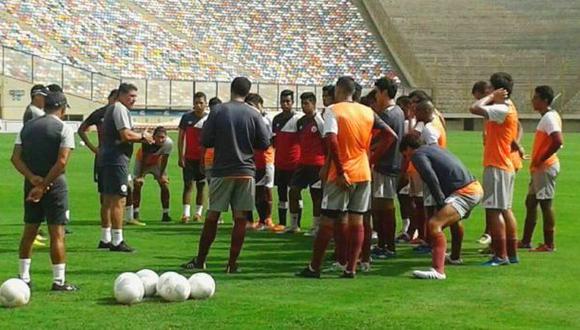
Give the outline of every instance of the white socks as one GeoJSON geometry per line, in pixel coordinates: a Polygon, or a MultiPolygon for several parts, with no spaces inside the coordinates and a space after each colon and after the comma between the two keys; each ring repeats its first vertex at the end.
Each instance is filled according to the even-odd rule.
{"type": "Polygon", "coordinates": [[[169,212],[169,208],[164,208],[163,210],[163,214],[168,214],[169,212]]]}
{"type": "Polygon", "coordinates": [[[196,205],[196,215],[198,216],[202,216],[203,210],[203,205],[196,205]]]}
{"type": "Polygon", "coordinates": [[[299,206],[299,209],[303,209],[303,200],[299,200],[298,202],[299,206]]]}
{"type": "Polygon", "coordinates": [[[410,224],[410,219],[408,218],[404,218],[406,219],[402,219],[403,229],[402,227],[402,232],[406,232],[405,233],[408,231],[410,224]]]}
{"type": "Polygon", "coordinates": [[[65,264],[53,264],[52,269],[53,267],[53,282],[60,285],[64,285],[65,281],[65,264]]]}
{"type": "Polygon", "coordinates": [[[101,241],[104,243],[110,243],[112,238],[111,230],[110,226],[109,228],[101,228],[101,241]]]}
{"type": "Polygon", "coordinates": [[[123,230],[121,229],[112,229],[112,243],[114,246],[118,246],[123,240],[123,230]]]}
{"type": "Polygon", "coordinates": [[[298,228],[298,222],[299,214],[297,213],[290,213],[291,219],[291,228],[298,228]]]}
{"type": "Polygon", "coordinates": [[[27,283],[29,283],[31,279],[30,276],[30,272],[31,260],[32,259],[29,258],[25,259],[19,259],[19,275],[21,279],[27,283]]]}
{"type": "Polygon", "coordinates": [[[281,201],[279,201],[278,206],[278,208],[283,209],[288,209],[288,204],[290,204],[286,201],[287,202],[281,201]]]}
{"type": "Polygon", "coordinates": [[[187,204],[184,204],[183,207],[183,216],[188,217],[190,217],[191,214],[190,213],[191,205],[187,204]]]}
{"type": "MultiPolygon", "coordinates": [[[[125,220],[128,221],[133,219],[133,215],[134,211],[132,204],[131,206],[126,206],[125,209],[125,220]]],[[[138,212],[138,207],[137,210],[138,212]]]]}

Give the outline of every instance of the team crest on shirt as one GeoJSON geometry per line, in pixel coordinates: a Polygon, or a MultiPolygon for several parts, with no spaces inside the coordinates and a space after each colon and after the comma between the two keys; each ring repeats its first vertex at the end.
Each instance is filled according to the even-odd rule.
{"type": "Polygon", "coordinates": [[[189,122],[186,124],[191,125],[193,124],[193,121],[187,121],[189,122]]]}
{"type": "Polygon", "coordinates": [[[311,132],[314,133],[315,133],[319,130],[318,129],[316,126],[312,126],[311,128],[311,132]]]}
{"type": "Polygon", "coordinates": [[[126,193],[127,191],[127,185],[123,184],[120,188],[123,193],[126,193]]]}

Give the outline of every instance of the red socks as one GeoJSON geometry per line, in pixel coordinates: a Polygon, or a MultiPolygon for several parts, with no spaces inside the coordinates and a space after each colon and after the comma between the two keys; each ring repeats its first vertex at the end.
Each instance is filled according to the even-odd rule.
{"type": "Polygon", "coordinates": [[[372,231],[371,222],[365,220],[363,225],[364,229],[364,238],[363,245],[361,253],[361,261],[364,262],[370,262],[371,247],[372,241],[372,231]]]}
{"type": "Polygon", "coordinates": [[[321,223],[313,245],[313,254],[310,266],[315,271],[319,272],[322,264],[326,249],[333,235],[333,226],[325,223],[321,223]]]}
{"type": "Polygon", "coordinates": [[[334,229],[335,254],[335,260],[344,266],[347,262],[347,252],[348,246],[347,237],[348,239],[347,224],[344,222],[339,221],[335,222],[334,229]]]}
{"type": "Polygon", "coordinates": [[[446,240],[445,236],[443,232],[439,232],[431,236],[432,256],[432,266],[435,270],[441,274],[444,274],[445,257],[446,247],[446,240]]]}
{"type": "Polygon", "coordinates": [[[356,273],[356,267],[358,260],[362,247],[364,239],[364,228],[363,224],[350,224],[348,227],[349,235],[348,258],[348,262],[347,271],[352,273],[356,273]]]}
{"type": "Polygon", "coordinates": [[[450,227],[452,241],[451,254],[451,259],[456,260],[460,259],[461,253],[462,243],[464,235],[464,230],[463,225],[459,222],[457,222],[450,227]]]}

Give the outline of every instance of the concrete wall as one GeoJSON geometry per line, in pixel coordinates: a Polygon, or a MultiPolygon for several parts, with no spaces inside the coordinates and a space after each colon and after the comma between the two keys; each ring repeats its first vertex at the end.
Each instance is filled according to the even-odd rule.
{"type": "Polygon", "coordinates": [[[405,74],[416,75],[418,77],[409,77],[408,81],[416,84],[430,82],[437,105],[444,112],[461,113],[466,111],[466,105],[471,102],[471,87],[475,81],[489,79],[492,72],[503,71],[511,73],[515,80],[514,99],[523,113],[531,113],[530,97],[534,86],[547,83],[562,94],[555,106],[566,112],[579,110],[575,102],[580,86],[580,0],[564,0],[548,2],[541,1],[483,0],[444,0],[434,1],[412,0],[359,0],[366,9],[390,50],[396,54],[397,63],[405,74]]]}
{"type": "MultiPolygon", "coordinates": [[[[33,85],[30,83],[7,77],[0,75],[0,118],[7,120],[21,120],[26,107],[30,102],[30,90],[33,85]]],[[[66,111],[68,115],[81,115],[85,117],[97,108],[102,106],[103,103],[94,102],[83,98],[71,95],[67,95],[67,99],[72,107],[66,111]]]]}

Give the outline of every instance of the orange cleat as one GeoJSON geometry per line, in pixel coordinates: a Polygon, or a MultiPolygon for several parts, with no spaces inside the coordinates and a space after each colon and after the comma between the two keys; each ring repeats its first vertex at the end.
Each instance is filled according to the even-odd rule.
{"type": "Polygon", "coordinates": [[[425,241],[423,239],[417,238],[415,238],[410,241],[409,240],[409,244],[414,245],[426,245],[425,241]]]}
{"type": "Polygon", "coordinates": [[[274,226],[270,227],[270,231],[277,233],[282,232],[287,228],[283,225],[277,224],[279,225],[272,225],[274,226]]]}
{"type": "Polygon", "coordinates": [[[540,244],[538,247],[530,249],[529,252],[554,252],[555,250],[555,248],[550,246],[546,244],[540,244]]]}
{"type": "Polygon", "coordinates": [[[184,215],[185,216],[182,216],[181,221],[184,225],[185,224],[189,223],[190,219],[189,217],[184,215]]]}

